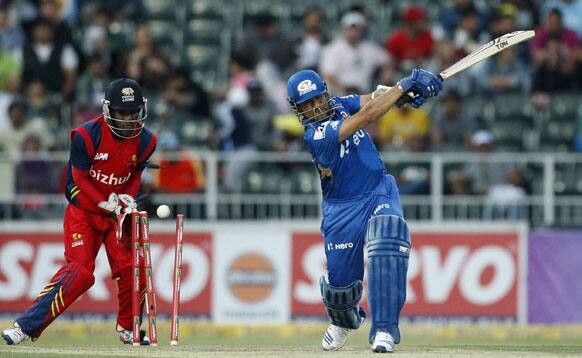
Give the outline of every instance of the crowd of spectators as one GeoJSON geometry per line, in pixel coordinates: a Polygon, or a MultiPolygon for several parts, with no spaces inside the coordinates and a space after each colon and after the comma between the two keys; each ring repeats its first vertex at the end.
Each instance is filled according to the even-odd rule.
{"type": "MultiPolygon", "coordinates": [[[[369,29],[378,27],[371,9],[357,5],[333,19],[320,7],[308,8],[304,13],[301,31],[286,32],[271,13],[261,13],[245,20],[245,32],[234,36],[228,68],[228,80],[222,88],[209,88],[194,81],[189,65],[157,43],[147,22],[139,22],[140,1],[2,0],[0,4],[0,150],[13,155],[33,151],[68,150],[68,129],[99,114],[104,89],[113,78],[125,76],[137,79],[150,99],[148,125],[160,135],[160,152],[175,151],[190,159],[184,148],[192,147],[192,134],[198,130],[197,123],[212,123],[202,144],[206,149],[231,152],[236,160],[221,170],[225,190],[237,190],[237,182],[260,151],[303,151],[299,125],[286,102],[286,77],[296,69],[316,69],[324,76],[332,95],[371,92],[378,83],[391,85],[417,65],[438,72],[484,43],[502,34],[516,30],[537,29],[533,41],[510,49],[447,81],[444,95],[433,108],[415,110],[407,107],[392,110],[368,129],[381,150],[406,150],[417,152],[436,150],[476,150],[475,138],[494,142],[488,123],[466,111],[463,99],[473,96],[492,98],[509,93],[531,94],[533,106],[548,106],[550,94],[562,91],[576,91],[582,87],[582,0],[554,0],[548,1],[508,0],[485,6],[471,0],[455,0],[442,9],[437,20],[422,6],[413,5],[403,8],[396,23],[380,39],[371,37],[369,29]]],[[[188,167],[190,182],[180,184],[178,189],[166,184],[165,191],[198,191],[204,189],[203,167],[193,156],[188,167]]],[[[449,183],[451,193],[480,191],[466,185],[455,172],[449,183]]],[[[43,189],[31,184],[22,186],[32,191],[43,189]]],[[[509,172],[502,182],[520,182],[511,178],[509,172]]],[[[163,183],[169,178],[157,177],[156,182],[163,183]]],[[[17,173],[31,172],[22,167],[17,173]]]]}

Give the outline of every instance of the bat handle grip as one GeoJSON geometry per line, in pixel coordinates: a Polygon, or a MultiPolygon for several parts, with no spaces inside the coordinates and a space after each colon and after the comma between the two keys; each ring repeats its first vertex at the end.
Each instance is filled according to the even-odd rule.
{"type": "Polygon", "coordinates": [[[418,94],[413,91],[408,91],[410,92],[407,92],[398,98],[398,99],[395,103],[396,106],[399,107],[399,108],[408,103],[411,103],[412,101],[418,94]]]}
{"type": "MultiPolygon", "coordinates": [[[[409,91],[402,95],[395,103],[396,107],[401,107],[407,103],[411,103],[414,98],[421,93],[413,91],[409,91]]],[[[444,81],[444,79],[439,73],[438,78],[442,81],[444,81]]]]}

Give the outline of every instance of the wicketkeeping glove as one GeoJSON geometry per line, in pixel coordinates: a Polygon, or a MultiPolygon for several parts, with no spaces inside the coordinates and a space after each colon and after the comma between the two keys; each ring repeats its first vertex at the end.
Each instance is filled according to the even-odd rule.
{"type": "Polygon", "coordinates": [[[133,210],[137,210],[137,203],[136,201],[131,195],[127,194],[119,194],[118,197],[120,204],[124,207],[129,208],[133,210]]]}
{"type": "Polygon", "coordinates": [[[98,202],[98,207],[109,213],[114,214],[120,214],[121,210],[121,206],[119,204],[119,199],[116,193],[111,193],[109,196],[107,201],[103,201],[99,203],[98,202]]]}

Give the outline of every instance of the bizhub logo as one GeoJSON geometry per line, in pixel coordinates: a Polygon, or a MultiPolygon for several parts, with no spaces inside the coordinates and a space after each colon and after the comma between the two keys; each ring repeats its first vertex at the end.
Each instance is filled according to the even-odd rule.
{"type": "Polygon", "coordinates": [[[347,242],[349,243],[336,243],[338,244],[328,243],[327,245],[327,249],[328,251],[337,250],[343,250],[353,248],[353,246],[354,246],[352,242],[347,242]]]}
{"type": "Polygon", "coordinates": [[[127,182],[131,176],[131,171],[127,176],[119,178],[114,175],[115,174],[110,174],[110,175],[102,173],[101,170],[95,171],[95,170],[91,168],[90,171],[90,175],[99,182],[108,185],[119,185],[123,184],[127,182]]]}

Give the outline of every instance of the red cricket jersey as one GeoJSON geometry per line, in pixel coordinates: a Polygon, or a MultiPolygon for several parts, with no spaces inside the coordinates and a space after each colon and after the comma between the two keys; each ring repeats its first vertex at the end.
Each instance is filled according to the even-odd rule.
{"type": "Polygon", "coordinates": [[[103,114],[96,118],[83,124],[71,132],[71,150],[67,173],[66,196],[69,202],[77,207],[101,214],[106,213],[97,206],[100,201],[105,201],[110,193],[127,194],[136,197],[141,183],[141,175],[147,161],[155,149],[157,137],[145,127],[138,137],[127,139],[122,139],[115,136],[105,122],[103,114]]]}

